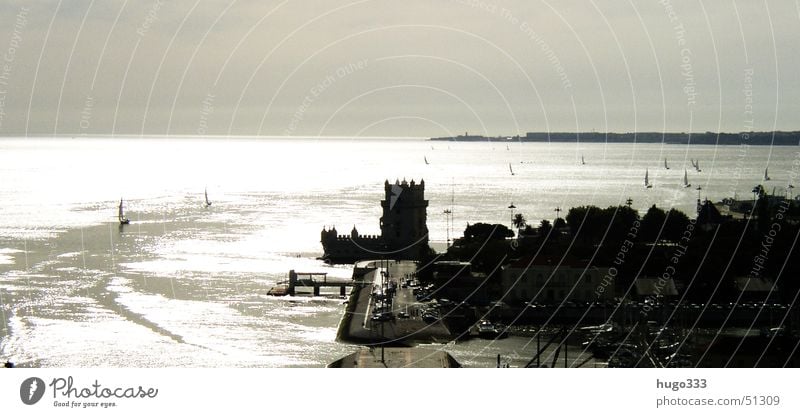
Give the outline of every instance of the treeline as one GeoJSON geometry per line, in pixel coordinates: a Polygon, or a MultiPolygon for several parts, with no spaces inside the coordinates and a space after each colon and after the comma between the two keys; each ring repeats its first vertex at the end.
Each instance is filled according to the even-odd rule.
{"type": "Polygon", "coordinates": [[[506,225],[479,223],[468,225],[462,238],[458,238],[443,258],[472,262],[474,271],[491,273],[504,263],[538,254],[556,259],[578,259],[599,267],[616,267],[618,288],[627,288],[635,277],[660,278],[667,272],[689,299],[698,302],[730,302],[740,294],[734,282],[737,277],[764,278],[777,284],[777,298],[790,303],[800,288],[800,245],[796,245],[800,230],[797,223],[791,220],[798,210],[796,205],[769,204],[765,195],[756,204],[755,214],[748,220],[725,219],[714,222],[705,221],[675,209],[663,210],[654,205],[643,215],[629,206],[613,206],[605,208],[583,206],[571,208],[564,218],[551,222],[544,220],[534,227],[528,225],[523,214],[517,214],[513,225],[518,231],[517,235],[506,225]]]}

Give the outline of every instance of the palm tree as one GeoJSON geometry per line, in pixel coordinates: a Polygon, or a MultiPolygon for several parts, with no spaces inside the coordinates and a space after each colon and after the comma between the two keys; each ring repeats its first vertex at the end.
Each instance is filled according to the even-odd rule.
{"type": "Polygon", "coordinates": [[[513,226],[517,229],[521,229],[525,227],[527,223],[525,218],[524,217],[521,213],[516,213],[512,221],[513,226]]]}
{"type": "Polygon", "coordinates": [[[553,227],[550,221],[544,219],[540,222],[539,229],[539,234],[542,236],[546,236],[549,234],[553,227]]]}

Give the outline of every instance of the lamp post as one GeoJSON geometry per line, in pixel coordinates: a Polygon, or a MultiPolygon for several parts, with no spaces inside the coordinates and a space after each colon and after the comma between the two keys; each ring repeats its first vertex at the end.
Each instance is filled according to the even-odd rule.
{"type": "Polygon", "coordinates": [[[516,207],[513,203],[512,201],[511,203],[508,207],[510,211],[511,227],[512,231],[514,226],[514,224],[513,226],[514,220],[514,210],[516,207]]]}
{"type": "Polygon", "coordinates": [[[445,209],[443,213],[445,214],[446,218],[446,237],[447,235],[446,242],[446,248],[449,249],[450,243],[450,238],[449,234],[450,226],[450,217],[452,213],[453,212],[449,209],[445,209]]]}

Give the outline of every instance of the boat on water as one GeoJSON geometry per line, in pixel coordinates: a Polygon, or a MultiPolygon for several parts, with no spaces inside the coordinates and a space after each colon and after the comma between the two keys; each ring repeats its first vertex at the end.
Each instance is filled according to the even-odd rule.
{"type": "Polygon", "coordinates": [[[424,161],[426,165],[429,165],[429,161],[428,161],[426,156],[424,156],[424,161]]]}
{"type": "Polygon", "coordinates": [[[666,169],[670,169],[668,165],[667,159],[665,157],[664,162],[664,168],[666,169]]]}
{"type": "Polygon", "coordinates": [[[211,203],[208,198],[207,187],[204,191],[205,203],[205,207],[209,207],[212,203],[211,203]]]}
{"type": "Polygon", "coordinates": [[[512,176],[515,175],[515,174],[512,167],[510,163],[509,163],[508,167],[509,167],[510,172],[512,176]]]}
{"type": "Polygon", "coordinates": [[[771,179],[768,174],[768,166],[765,170],[763,180],[766,181],[770,181],[771,179]]]}
{"type": "Polygon", "coordinates": [[[584,157],[585,156],[581,155],[581,165],[585,165],[585,162],[584,157]]]}
{"type": "Polygon", "coordinates": [[[649,170],[646,169],[646,172],[644,180],[644,184],[645,188],[652,188],[652,184],[650,184],[649,179],[649,170]]]}
{"type": "Polygon", "coordinates": [[[696,170],[697,172],[701,172],[702,171],[699,166],[699,159],[695,161],[695,160],[692,159],[691,161],[692,165],[696,170]]]}
{"type": "Polygon", "coordinates": [[[688,174],[686,169],[685,169],[683,181],[684,184],[683,187],[686,188],[690,187],[691,185],[688,181],[688,174]]]}
{"type": "Polygon", "coordinates": [[[118,209],[118,218],[120,225],[125,225],[130,223],[129,219],[124,216],[124,207],[123,200],[121,197],[118,209]]]}
{"type": "Polygon", "coordinates": [[[272,296],[285,296],[289,295],[289,285],[286,283],[278,283],[277,285],[268,290],[267,295],[272,296]]]}

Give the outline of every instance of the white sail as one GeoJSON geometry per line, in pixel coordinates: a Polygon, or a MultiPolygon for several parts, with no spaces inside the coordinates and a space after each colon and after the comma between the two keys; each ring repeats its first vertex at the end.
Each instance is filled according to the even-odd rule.
{"type": "Polygon", "coordinates": [[[585,162],[583,154],[581,157],[581,164],[584,165],[585,165],[585,162]]]}
{"type": "Polygon", "coordinates": [[[124,216],[123,201],[121,197],[118,209],[118,220],[120,224],[121,225],[125,224],[129,224],[129,220],[124,216]]]}
{"type": "Polygon", "coordinates": [[[646,188],[651,188],[652,186],[649,182],[649,170],[646,169],[645,179],[644,180],[644,184],[646,188]]]}
{"type": "Polygon", "coordinates": [[[688,174],[686,170],[685,169],[683,181],[684,183],[684,188],[687,188],[691,186],[691,185],[688,181],[688,174]]]}
{"type": "Polygon", "coordinates": [[[204,194],[206,208],[207,207],[211,205],[211,203],[208,198],[207,189],[208,188],[204,189],[204,194]]]}
{"type": "Polygon", "coordinates": [[[769,181],[770,179],[770,178],[768,174],[768,168],[769,167],[765,168],[764,177],[764,181],[769,181]]]}
{"type": "Polygon", "coordinates": [[[511,175],[515,175],[511,165],[509,162],[509,168],[511,175]]]}
{"type": "Polygon", "coordinates": [[[667,160],[665,157],[664,161],[664,165],[665,169],[670,169],[667,162],[667,160]]]}
{"type": "Polygon", "coordinates": [[[424,156],[424,161],[427,166],[429,163],[426,156],[424,156]]]}

